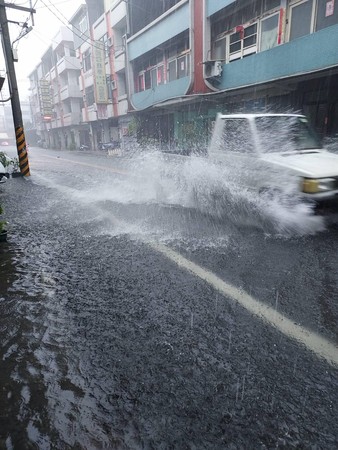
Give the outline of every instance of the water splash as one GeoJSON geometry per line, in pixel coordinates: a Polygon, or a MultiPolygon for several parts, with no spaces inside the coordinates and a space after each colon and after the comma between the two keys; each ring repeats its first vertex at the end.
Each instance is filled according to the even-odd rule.
{"type": "Polygon", "coordinates": [[[120,181],[112,193],[111,188],[108,197],[112,200],[120,202],[155,203],[165,206],[189,208],[209,216],[214,222],[218,220],[229,222],[237,226],[249,226],[258,227],[268,233],[287,235],[296,235],[312,234],[325,229],[323,218],[314,215],[311,204],[305,203],[299,194],[297,185],[298,181],[294,176],[274,173],[274,181],[278,183],[279,188],[277,192],[260,193],[248,187],[256,184],[258,175],[262,172],[261,162],[248,159],[248,165],[243,167],[242,161],[233,161],[229,166],[211,161],[206,158],[195,156],[187,157],[176,155],[164,155],[159,152],[152,152],[135,157],[130,163],[130,172],[134,176],[120,181]]]}
{"type": "Polygon", "coordinates": [[[257,228],[268,234],[287,236],[313,234],[325,229],[323,219],[313,214],[312,207],[300,198],[295,177],[273,173],[274,180],[278,182],[278,192],[260,192],[247,186],[253,186],[262,168],[257,165],[262,164],[249,157],[245,166],[241,162],[233,161],[229,165],[214,162],[205,157],[172,155],[153,150],[135,155],[124,163],[123,171],[114,174],[114,178],[109,174],[105,174],[80,191],[74,190],[73,197],[82,203],[109,207],[108,203],[114,203],[114,215],[124,215],[128,206],[133,205],[132,221],[126,232],[157,235],[156,237],[182,240],[186,237],[196,238],[196,243],[201,237],[205,242],[211,237],[209,244],[225,235],[231,235],[231,229],[242,227],[250,227],[257,228]],[[209,229],[206,237],[205,228],[209,229]]]}

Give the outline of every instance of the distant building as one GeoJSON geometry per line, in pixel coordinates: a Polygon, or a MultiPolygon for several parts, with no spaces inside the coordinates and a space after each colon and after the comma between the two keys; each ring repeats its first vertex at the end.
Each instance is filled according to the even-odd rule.
{"type": "Polygon", "coordinates": [[[72,33],[67,27],[62,27],[54,38],[53,43],[42,56],[41,62],[29,76],[31,93],[30,100],[34,123],[38,134],[45,145],[57,148],[76,149],[80,144],[80,133],[86,126],[82,124],[81,111],[83,100],[79,85],[80,63],[75,53],[72,33]]]}
{"type": "Polygon", "coordinates": [[[82,113],[82,119],[90,125],[90,140],[93,148],[98,148],[99,142],[120,141],[123,134],[123,128],[124,118],[128,111],[128,102],[126,80],[126,56],[124,40],[127,32],[127,11],[125,2],[117,1],[106,2],[106,8],[109,2],[109,9],[104,12],[104,1],[94,1],[95,9],[92,2],[87,2],[87,4],[80,7],[71,20],[74,34],[74,42],[81,65],[80,87],[83,94],[84,103],[82,113]]]}
{"type": "Polygon", "coordinates": [[[32,75],[31,104],[37,131],[47,137],[52,145],[69,146],[69,142],[84,143],[97,150],[100,141],[119,140],[122,146],[128,146],[135,138],[144,142],[150,139],[173,150],[179,147],[192,148],[194,144],[200,146],[207,143],[210,128],[218,111],[227,112],[275,111],[296,110],[307,114],[319,132],[324,135],[338,133],[338,8],[329,0],[259,0],[255,1],[235,0],[88,0],[76,12],[71,20],[73,36],[61,34],[54,45],[42,56],[41,62],[32,75]],[[72,58],[72,65],[64,65],[62,58],[72,58]]]}
{"type": "Polygon", "coordinates": [[[127,45],[131,105],[140,114],[142,131],[161,141],[195,142],[198,146],[206,136],[217,111],[229,112],[296,109],[301,110],[309,116],[319,132],[325,134],[338,133],[338,9],[325,0],[310,0],[306,2],[290,0],[231,1],[227,0],[204,0],[178,1],[134,0],[127,5],[130,29],[127,45]]]}

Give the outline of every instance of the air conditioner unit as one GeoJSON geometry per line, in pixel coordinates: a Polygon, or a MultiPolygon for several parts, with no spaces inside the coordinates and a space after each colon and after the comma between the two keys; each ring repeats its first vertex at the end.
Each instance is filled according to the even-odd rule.
{"type": "Polygon", "coordinates": [[[207,63],[206,70],[206,78],[216,78],[221,76],[222,72],[222,61],[221,61],[215,60],[217,61],[210,61],[207,63]]]}

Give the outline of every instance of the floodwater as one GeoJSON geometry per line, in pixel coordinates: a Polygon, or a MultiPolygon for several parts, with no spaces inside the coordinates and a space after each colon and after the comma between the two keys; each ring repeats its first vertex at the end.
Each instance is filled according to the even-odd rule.
{"type": "MultiPolygon", "coordinates": [[[[2,277],[0,283],[1,346],[0,363],[1,390],[0,449],[92,449],[249,448],[296,448],[316,445],[320,448],[335,448],[337,444],[337,370],[274,329],[259,321],[201,281],[152,250],[145,242],[151,240],[175,247],[219,275],[250,291],[246,283],[251,283],[254,293],[294,319],[317,331],[322,328],[327,337],[334,341],[338,326],[328,317],[336,317],[337,311],[332,295],[336,288],[334,234],[329,235],[318,218],[312,218],[306,205],[297,202],[288,208],[282,198],[260,198],[240,189],[234,172],[225,173],[193,156],[183,164],[177,159],[168,164],[156,150],[118,163],[119,173],[89,168],[93,158],[82,159],[87,166],[68,165],[64,154],[48,167],[32,152],[32,180],[10,180],[3,191],[7,217],[11,227],[8,243],[0,247],[2,277]],[[325,273],[321,271],[321,253],[325,261],[325,273]],[[325,275],[325,291],[320,285],[325,275]],[[316,296],[322,294],[319,308],[316,296]]],[[[112,169],[112,162],[97,158],[94,165],[112,169]]]]}

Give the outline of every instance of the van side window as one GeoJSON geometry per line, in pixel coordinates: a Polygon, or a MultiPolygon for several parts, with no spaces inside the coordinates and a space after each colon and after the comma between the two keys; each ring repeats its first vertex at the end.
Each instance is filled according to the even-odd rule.
{"type": "Polygon", "coordinates": [[[316,149],[320,148],[321,144],[315,134],[309,126],[307,121],[305,118],[297,116],[270,116],[266,117],[258,117],[255,119],[255,123],[260,143],[260,150],[265,153],[270,152],[286,152],[303,150],[316,149]]]}
{"type": "Polygon", "coordinates": [[[222,139],[223,144],[226,151],[240,153],[252,153],[254,148],[254,144],[249,121],[247,119],[236,118],[224,120],[224,124],[223,128],[222,139]]]}

